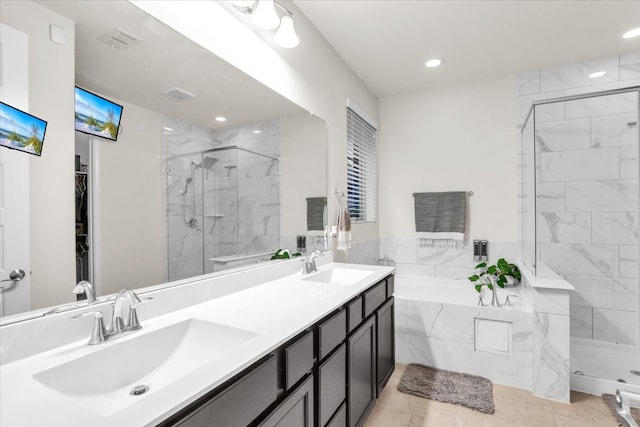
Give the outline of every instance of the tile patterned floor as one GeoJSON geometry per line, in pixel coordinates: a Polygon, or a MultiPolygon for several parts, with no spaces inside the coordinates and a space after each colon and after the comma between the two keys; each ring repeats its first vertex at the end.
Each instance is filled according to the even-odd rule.
{"type": "Polygon", "coordinates": [[[487,415],[465,408],[421,398],[399,392],[397,386],[406,365],[397,364],[396,369],[376,404],[364,427],[514,427],[519,426],[542,427],[617,427],[618,424],[600,397],[578,392],[571,392],[571,405],[564,404],[534,397],[530,392],[514,388],[494,384],[493,394],[496,410],[494,415],[487,415]]]}

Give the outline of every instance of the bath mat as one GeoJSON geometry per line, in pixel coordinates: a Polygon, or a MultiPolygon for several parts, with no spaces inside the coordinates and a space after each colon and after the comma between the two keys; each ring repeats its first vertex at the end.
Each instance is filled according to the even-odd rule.
{"type": "Polygon", "coordinates": [[[406,367],[398,386],[398,391],[441,402],[454,404],[472,409],[485,414],[494,414],[495,410],[492,391],[494,386],[491,381],[485,378],[473,375],[438,369],[417,364],[410,364],[406,367]]]}
{"type": "MultiPolygon", "coordinates": [[[[616,408],[615,396],[612,394],[603,394],[602,397],[605,402],[618,423],[619,427],[620,426],[628,427],[628,423],[617,413],[616,408]]],[[[640,425],[640,408],[630,408],[631,415],[634,420],[640,425]]]]}

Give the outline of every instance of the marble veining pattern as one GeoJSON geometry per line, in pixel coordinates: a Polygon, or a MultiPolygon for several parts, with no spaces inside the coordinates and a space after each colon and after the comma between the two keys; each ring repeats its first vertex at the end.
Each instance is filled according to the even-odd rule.
{"type": "MultiPolygon", "coordinates": [[[[523,133],[519,150],[520,192],[522,219],[518,222],[524,226],[537,218],[538,261],[545,261],[577,288],[571,295],[571,334],[575,339],[636,342],[638,331],[631,331],[629,336],[616,328],[616,322],[628,322],[635,328],[638,324],[639,287],[638,218],[638,179],[640,168],[638,158],[638,93],[625,94],[540,105],[536,110],[536,141],[531,136],[531,122],[523,133]],[[537,212],[535,218],[525,205],[533,188],[533,159],[545,162],[537,169],[536,196],[537,212]],[[594,150],[594,155],[577,152],[591,149],[615,148],[619,152],[594,150]],[[539,156],[530,153],[534,143],[539,156]],[[552,178],[554,182],[539,181],[552,178]]],[[[516,90],[517,123],[521,127],[532,101],[636,86],[640,84],[640,51],[621,55],[525,72],[518,75],[516,90]],[[607,71],[606,76],[596,79],[588,78],[591,71],[607,71]]],[[[564,369],[564,359],[551,355],[544,361],[549,367],[537,366],[534,383],[542,389],[554,388],[551,380],[554,370],[564,369]]],[[[579,366],[586,375],[614,379],[601,363],[579,366]]],[[[589,360],[592,356],[590,346],[577,345],[573,350],[576,360],[589,360]]],[[[530,242],[526,226],[519,231],[519,242],[530,242]]],[[[544,319],[539,317],[539,337],[543,339],[544,319]]],[[[532,253],[533,242],[523,246],[523,254],[532,253]]],[[[615,360],[618,350],[612,350],[606,360],[615,360]]],[[[595,348],[599,349],[608,344],[596,341],[595,348]]],[[[629,352],[637,359],[637,347],[629,352]]]]}
{"type": "Polygon", "coordinates": [[[274,250],[280,247],[279,178],[279,161],[256,154],[226,147],[235,146],[279,158],[279,124],[277,120],[238,128],[213,131],[179,120],[165,118],[162,125],[170,130],[163,134],[163,153],[167,179],[163,180],[165,193],[165,219],[167,226],[167,277],[172,280],[212,271],[213,265],[209,258],[260,251],[274,250]],[[193,165],[202,163],[202,152],[210,149],[221,149],[203,154],[218,160],[211,169],[193,169],[193,165]],[[187,227],[184,217],[195,217],[199,226],[195,229],[187,227]],[[187,179],[193,176],[193,180],[187,185],[187,179]],[[262,133],[253,133],[258,128],[262,133]]]}

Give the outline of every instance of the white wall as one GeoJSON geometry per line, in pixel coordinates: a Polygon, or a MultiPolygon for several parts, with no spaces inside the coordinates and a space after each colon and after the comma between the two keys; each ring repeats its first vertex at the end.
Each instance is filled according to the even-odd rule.
{"type": "Polygon", "coordinates": [[[29,40],[29,112],[48,121],[42,157],[33,157],[30,162],[30,205],[32,309],[68,302],[74,299],[71,290],[75,283],[74,192],[74,95],[73,90],[75,77],[74,66],[74,22],[31,1],[1,1],[0,6],[0,18],[3,23],[28,34],[29,40]],[[56,24],[64,29],[66,40],[64,47],[49,40],[49,24],[56,24]]]}
{"type": "Polygon", "coordinates": [[[380,99],[379,170],[379,217],[381,238],[403,239],[415,237],[414,205],[413,192],[465,190],[475,192],[469,199],[467,235],[469,239],[478,238],[502,241],[515,241],[517,236],[516,164],[515,163],[518,135],[515,125],[515,76],[479,81],[448,88],[388,97],[380,99]]]}
{"type": "Polygon", "coordinates": [[[164,278],[164,263],[163,258],[165,227],[163,220],[161,143],[162,139],[161,116],[157,113],[109,97],[109,99],[123,106],[121,133],[115,143],[99,138],[92,138],[98,161],[97,170],[98,188],[95,195],[97,231],[96,272],[94,279],[102,294],[114,293],[123,288],[136,288],[162,283],[164,278]]]}
{"type": "Polygon", "coordinates": [[[280,194],[281,216],[281,236],[307,235],[307,209],[306,198],[325,196],[327,189],[327,164],[326,160],[327,134],[326,124],[319,119],[308,114],[303,114],[280,119],[280,194]]]}

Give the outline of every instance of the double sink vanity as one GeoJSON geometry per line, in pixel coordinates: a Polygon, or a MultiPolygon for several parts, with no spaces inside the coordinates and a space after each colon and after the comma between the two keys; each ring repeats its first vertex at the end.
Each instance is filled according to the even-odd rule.
{"type": "Polygon", "coordinates": [[[393,268],[388,267],[332,263],[329,255],[322,258],[317,272],[302,275],[298,261],[277,262],[218,276],[203,276],[198,280],[140,290],[141,298],[154,298],[136,308],[142,329],[125,333],[95,345],[88,345],[95,319],[90,315],[74,320],[80,314],[100,310],[106,320],[110,318],[111,302],[99,302],[85,308],[10,324],[0,328],[0,423],[3,427],[41,425],[141,426],[146,425],[179,426],[361,426],[394,369],[394,343],[393,268]]]}

